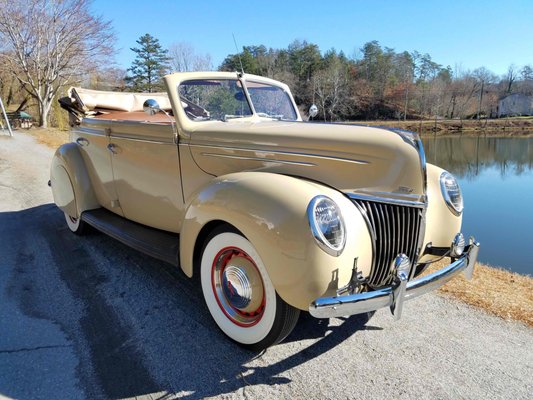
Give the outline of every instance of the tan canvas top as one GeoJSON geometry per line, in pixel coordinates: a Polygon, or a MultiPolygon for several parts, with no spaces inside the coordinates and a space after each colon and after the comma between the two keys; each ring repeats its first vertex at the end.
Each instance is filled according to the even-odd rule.
{"type": "Polygon", "coordinates": [[[82,109],[87,113],[96,110],[111,110],[129,112],[143,111],[143,105],[146,100],[153,99],[157,101],[162,109],[167,110],[171,109],[170,102],[167,93],[162,92],[156,93],[140,93],[103,91],[87,89],[76,87],[71,87],[68,92],[69,96],[74,103],[77,103],[78,108],[82,109]]]}

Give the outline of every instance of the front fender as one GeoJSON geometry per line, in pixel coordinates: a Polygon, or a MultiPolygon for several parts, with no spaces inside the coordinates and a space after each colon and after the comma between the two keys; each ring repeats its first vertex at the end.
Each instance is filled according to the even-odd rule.
{"type": "Polygon", "coordinates": [[[84,162],[77,145],[74,143],[66,143],[59,147],[56,151],[51,164],[50,178],[54,201],[57,206],[69,215],[73,217],[79,217],[83,211],[98,208],[99,204],[94,193],[84,162]]]}
{"type": "MultiPolygon", "coordinates": [[[[440,175],[444,170],[432,164],[427,164],[427,179],[428,185],[427,189],[428,205],[426,213],[426,224],[424,238],[424,249],[429,242],[434,247],[446,248],[450,247],[455,235],[461,230],[462,220],[462,214],[457,216],[452,213],[446,204],[441,192],[440,183],[440,175]]],[[[423,262],[430,261],[433,257],[429,255],[425,255],[418,261],[423,262]]]]}
{"type": "Polygon", "coordinates": [[[180,244],[180,258],[182,267],[188,276],[193,275],[193,260],[195,244],[203,227],[211,221],[221,220],[232,225],[244,234],[256,249],[266,267],[277,292],[285,302],[306,311],[313,300],[326,294],[334,295],[336,289],[348,283],[355,258],[358,258],[358,268],[366,277],[370,271],[372,256],[372,248],[367,227],[360,213],[347,197],[335,190],[317,183],[283,175],[263,172],[241,172],[215,178],[210,184],[201,190],[188,207],[182,230],[180,244]],[[313,197],[320,194],[328,196],[338,204],[345,221],[347,237],[345,249],[340,256],[334,257],[320,249],[311,233],[307,216],[307,207],[313,197]]]}

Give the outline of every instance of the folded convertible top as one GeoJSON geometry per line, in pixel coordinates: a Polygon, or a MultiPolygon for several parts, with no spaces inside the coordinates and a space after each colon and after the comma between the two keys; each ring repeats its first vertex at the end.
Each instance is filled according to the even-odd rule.
{"type": "Polygon", "coordinates": [[[75,117],[78,123],[83,118],[109,113],[118,112],[136,112],[143,111],[143,105],[146,100],[153,99],[157,101],[162,109],[167,110],[171,110],[171,105],[167,93],[163,92],[151,93],[113,92],[87,89],[76,87],[71,87],[68,91],[68,97],[61,98],[59,101],[62,107],[75,117]]]}

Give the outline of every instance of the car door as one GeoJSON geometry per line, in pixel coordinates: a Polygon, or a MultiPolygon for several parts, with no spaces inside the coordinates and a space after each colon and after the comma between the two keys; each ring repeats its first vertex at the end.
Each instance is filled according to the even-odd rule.
{"type": "Polygon", "coordinates": [[[181,187],[180,169],[177,146],[175,142],[173,128],[169,123],[154,123],[131,122],[117,124],[111,129],[110,140],[110,147],[112,151],[112,162],[115,186],[120,204],[126,218],[151,227],[173,232],[179,232],[184,205],[181,187]]]}
{"type": "Polygon", "coordinates": [[[101,124],[97,120],[90,123],[84,123],[79,128],[72,130],[72,139],[78,146],[88,172],[94,192],[98,201],[101,206],[117,214],[124,216],[119,203],[114,181],[112,166],[111,152],[109,148],[110,141],[109,134],[109,129],[105,124],[101,124]]]}

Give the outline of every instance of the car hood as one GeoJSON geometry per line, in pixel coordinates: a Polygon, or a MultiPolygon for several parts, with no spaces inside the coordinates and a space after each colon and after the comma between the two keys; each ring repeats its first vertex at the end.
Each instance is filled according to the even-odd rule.
{"type": "Polygon", "coordinates": [[[267,121],[257,122],[232,120],[227,122],[215,121],[198,123],[194,131],[188,132],[190,148],[193,157],[198,166],[207,173],[218,176],[230,173],[249,170],[279,173],[301,177],[328,185],[344,192],[395,197],[420,201],[425,192],[425,160],[421,143],[416,134],[404,131],[344,124],[331,124],[300,122],[267,121]]]}

